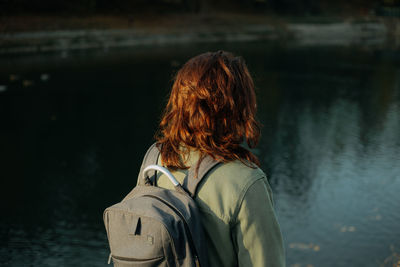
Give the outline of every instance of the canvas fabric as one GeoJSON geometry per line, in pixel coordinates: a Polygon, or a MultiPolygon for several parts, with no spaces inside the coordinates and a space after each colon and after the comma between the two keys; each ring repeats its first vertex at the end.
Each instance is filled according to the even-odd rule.
{"type": "MultiPolygon", "coordinates": [[[[206,174],[198,188],[194,199],[201,214],[202,226],[204,230],[209,265],[213,267],[285,267],[285,256],[282,237],[274,209],[272,192],[265,173],[256,166],[250,167],[238,160],[221,164],[206,174]]],[[[195,166],[202,154],[197,150],[189,150],[183,147],[181,152],[188,152],[181,160],[188,167],[195,166]]],[[[158,172],[157,186],[173,190],[173,186],[165,175],[158,172]]],[[[177,181],[183,184],[189,172],[187,169],[178,169],[172,172],[177,181]]],[[[161,164],[162,158],[157,161],[161,164]]]]}
{"type": "Polygon", "coordinates": [[[197,169],[197,164],[191,167],[182,187],[179,186],[173,189],[160,188],[156,184],[157,171],[152,171],[144,178],[143,171],[147,166],[157,163],[160,152],[154,143],[146,153],[139,173],[137,186],[120,202],[106,209],[103,216],[111,252],[110,257],[116,267],[128,267],[139,266],[143,267],[162,266],[195,266],[208,267],[207,249],[205,245],[204,234],[199,211],[193,198],[203,177],[219,163],[208,157],[202,160],[197,169]]]}

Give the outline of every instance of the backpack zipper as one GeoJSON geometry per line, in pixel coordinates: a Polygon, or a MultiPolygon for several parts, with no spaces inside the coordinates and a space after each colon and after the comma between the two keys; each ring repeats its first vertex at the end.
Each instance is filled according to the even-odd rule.
{"type": "Polygon", "coordinates": [[[156,199],[166,205],[170,208],[180,217],[184,224],[185,232],[186,230],[189,241],[189,244],[194,254],[195,262],[196,266],[198,266],[200,267],[200,263],[199,261],[198,254],[194,245],[194,241],[193,241],[191,233],[189,229],[189,227],[185,219],[181,213],[177,209],[167,202],[160,198],[153,195],[143,195],[143,197],[149,197],[155,199],[156,199]]]}

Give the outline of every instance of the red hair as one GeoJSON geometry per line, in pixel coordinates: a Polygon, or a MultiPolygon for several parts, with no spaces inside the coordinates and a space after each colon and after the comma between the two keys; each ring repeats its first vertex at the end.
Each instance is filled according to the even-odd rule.
{"type": "Polygon", "coordinates": [[[259,166],[258,158],[241,145],[245,140],[251,149],[257,145],[260,134],[259,123],[255,120],[256,106],[256,98],[254,90],[254,83],[243,59],[228,52],[220,51],[214,53],[210,52],[199,55],[189,60],[177,73],[168,102],[159,126],[159,130],[156,139],[161,150],[162,164],[172,170],[181,169],[187,169],[182,160],[189,152],[181,147],[197,150],[201,153],[200,161],[206,155],[223,162],[239,160],[248,166],[254,167],[253,163],[259,166]]]}

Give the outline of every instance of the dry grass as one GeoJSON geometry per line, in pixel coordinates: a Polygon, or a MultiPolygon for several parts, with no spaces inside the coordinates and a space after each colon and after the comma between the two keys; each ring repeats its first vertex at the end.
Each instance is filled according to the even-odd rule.
{"type": "Polygon", "coordinates": [[[89,29],[128,28],[132,26],[132,22],[129,17],[111,16],[99,16],[81,17],[47,16],[28,16],[10,16],[1,18],[0,28],[0,32],[10,32],[33,31],[43,31],[66,30],[89,29]]]}
{"type": "Polygon", "coordinates": [[[23,32],[47,31],[64,30],[101,29],[135,29],[151,31],[165,31],[201,29],[211,28],[216,26],[239,27],[244,25],[261,24],[268,24],[281,27],[284,23],[284,19],[273,16],[269,16],[257,14],[223,13],[207,14],[178,14],[158,15],[154,14],[134,15],[122,15],[118,16],[108,15],[98,15],[81,17],[75,16],[34,16],[30,15],[20,16],[5,16],[0,18],[0,33],[23,32]]]}
{"type": "Polygon", "coordinates": [[[365,21],[380,20],[372,16],[323,17],[282,17],[274,15],[247,13],[220,12],[216,13],[209,12],[200,14],[167,14],[161,15],[152,13],[129,15],[103,15],[81,16],[44,16],[32,15],[6,16],[0,17],[0,33],[31,32],[65,30],[88,30],[127,29],[131,29],[153,33],[161,33],[182,32],[210,30],[239,29],[254,25],[269,25],[279,29],[284,29],[288,23],[314,23],[318,24],[347,21],[365,21]]]}

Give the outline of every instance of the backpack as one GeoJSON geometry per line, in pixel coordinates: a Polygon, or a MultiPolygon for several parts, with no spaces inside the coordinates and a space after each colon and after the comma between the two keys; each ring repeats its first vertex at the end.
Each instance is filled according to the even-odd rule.
{"type": "Polygon", "coordinates": [[[166,168],[156,165],[160,152],[154,143],[146,153],[138,177],[138,184],[121,202],[107,208],[104,212],[103,218],[111,251],[108,263],[112,260],[115,266],[121,267],[184,266],[208,267],[207,251],[199,211],[194,200],[199,183],[206,174],[219,163],[208,156],[201,160],[199,166],[195,163],[190,169],[181,186],[166,168]],[[156,183],[157,171],[165,173],[174,184],[176,190],[170,190],[158,187],[156,183]]]}

